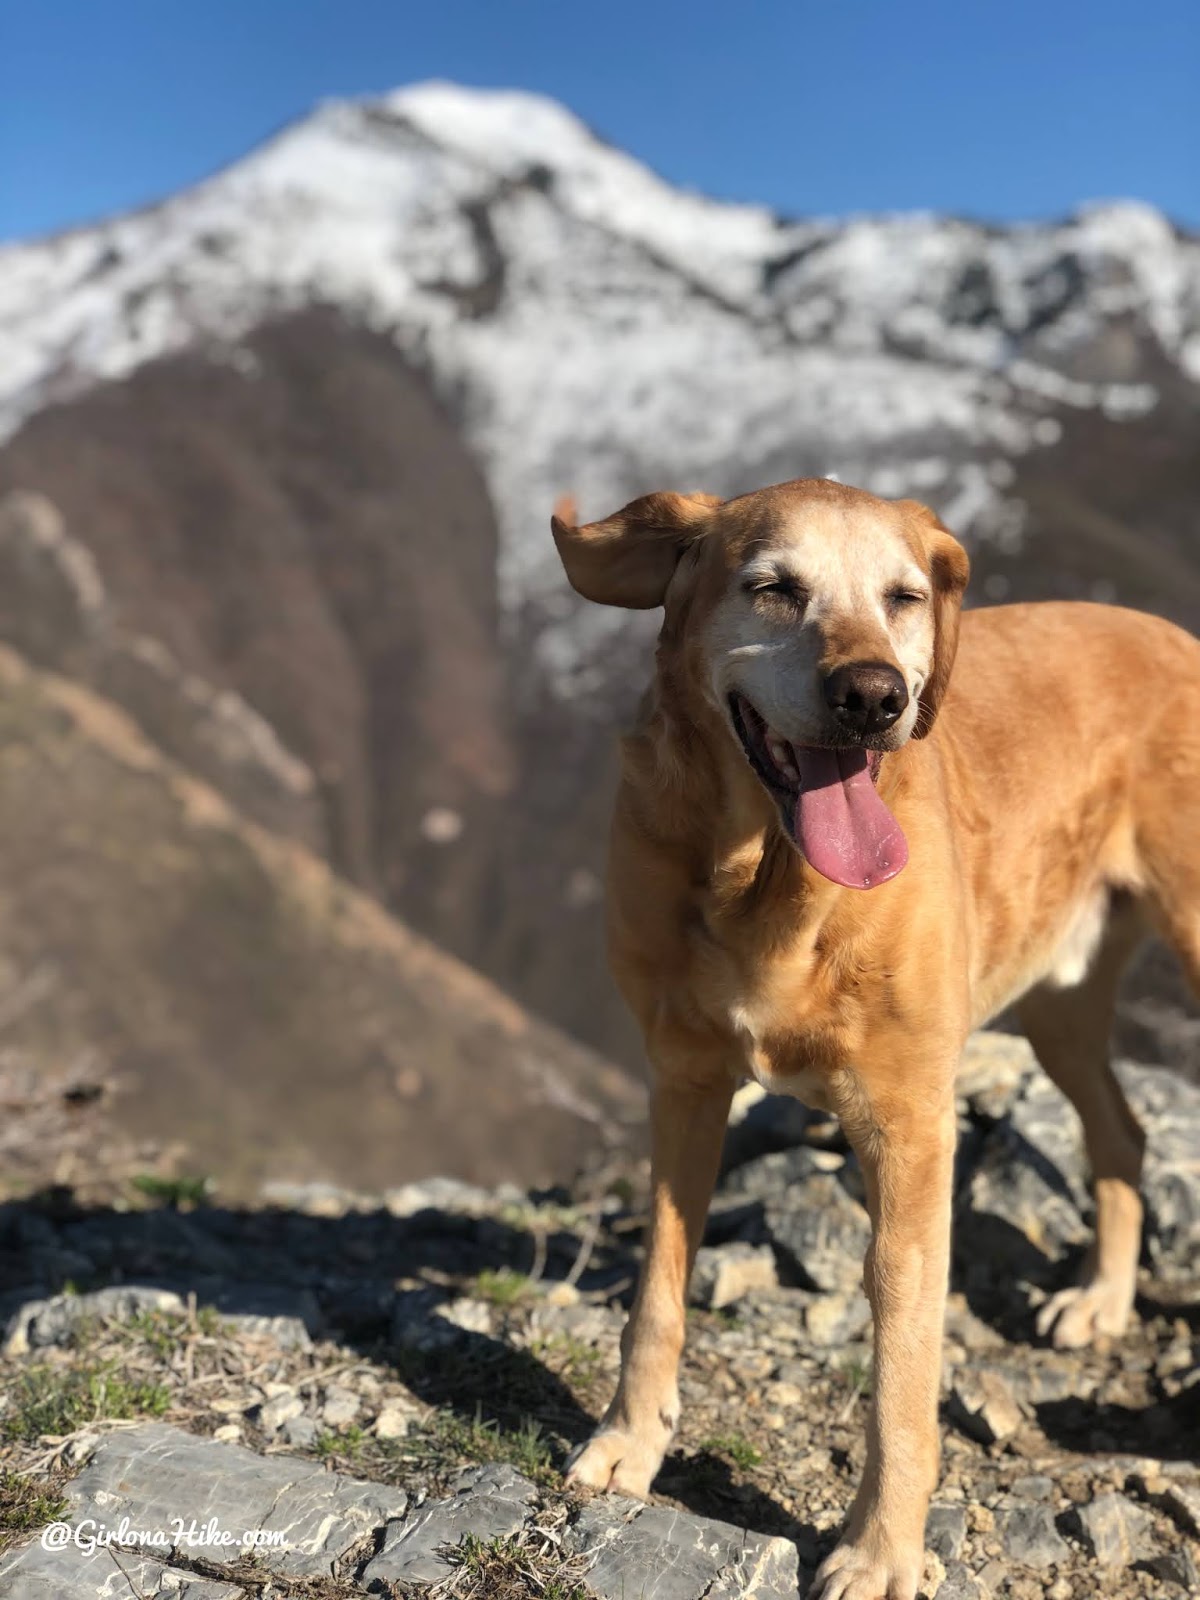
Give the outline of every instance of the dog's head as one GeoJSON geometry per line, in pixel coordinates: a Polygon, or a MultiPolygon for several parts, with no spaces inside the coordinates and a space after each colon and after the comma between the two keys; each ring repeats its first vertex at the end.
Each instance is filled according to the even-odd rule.
{"type": "Polygon", "coordinates": [[[704,495],[653,494],[598,522],[576,527],[569,503],[561,505],[551,524],[567,576],[578,593],[600,603],[637,608],[666,607],[660,651],[664,666],[712,705],[778,809],[787,835],[820,873],[848,886],[871,887],[896,874],[908,858],[903,836],[875,791],[883,755],[929,733],[947,688],[956,647],[960,604],[970,569],[965,551],[927,508],[909,499],[893,502],[826,480],[796,480],[724,502],[704,495]]]}

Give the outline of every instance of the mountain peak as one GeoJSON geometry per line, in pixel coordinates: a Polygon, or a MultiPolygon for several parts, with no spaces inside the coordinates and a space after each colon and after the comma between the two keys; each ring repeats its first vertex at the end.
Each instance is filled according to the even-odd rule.
{"type": "Polygon", "coordinates": [[[501,599],[511,613],[535,611],[538,648],[557,663],[575,662],[587,637],[601,638],[614,619],[566,610],[543,516],[564,486],[593,509],[672,482],[727,493],[800,472],[833,472],[881,492],[927,496],[968,535],[1009,537],[1013,520],[998,487],[1013,456],[1056,438],[1062,408],[1144,413],[1169,373],[1191,383],[1200,375],[1200,248],[1149,207],[1127,202],[1087,208],[1066,221],[999,228],[926,214],[787,222],[760,206],[721,203],[673,186],[545,96],[431,81],[359,101],[330,101],[225,172],[153,209],[50,240],[0,250],[0,310],[8,358],[0,382],[0,437],[41,406],[195,344],[232,352],[262,321],[319,304],[384,332],[430,373],[484,470],[499,514],[501,599]]]}
{"type": "Polygon", "coordinates": [[[566,157],[574,147],[586,151],[601,144],[582,121],[564,105],[551,97],[520,90],[472,88],[445,80],[430,80],[398,88],[367,103],[413,122],[436,141],[470,154],[484,164],[510,170],[546,161],[551,151],[566,157]]]}

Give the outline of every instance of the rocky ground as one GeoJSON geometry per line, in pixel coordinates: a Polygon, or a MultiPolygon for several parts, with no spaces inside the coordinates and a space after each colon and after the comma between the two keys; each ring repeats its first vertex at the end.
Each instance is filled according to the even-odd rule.
{"type": "MultiPolygon", "coordinates": [[[[648,1506],[565,1494],[560,1468],[612,1393],[619,1333],[637,1272],[647,1175],[640,1167],[597,1174],[574,1192],[483,1191],[442,1181],[372,1196],[319,1188],[266,1190],[258,1207],[228,1210],[197,1188],[103,1174],[90,1187],[49,1189],[0,1209],[0,1330],[0,1592],[11,1600],[173,1595],[189,1600],[376,1595],[474,1600],[793,1600],[833,1541],[860,1468],[870,1379],[870,1327],[858,1280],[867,1227],[855,1169],[833,1124],[784,1103],[743,1104],[693,1290],[681,1432],[648,1506]],[[115,1531],[125,1517],[129,1530],[162,1531],[160,1547],[44,1548],[38,1531],[57,1521],[115,1531]],[[215,1543],[207,1528],[258,1535],[253,1548],[215,1543]]],[[[1129,1067],[1125,1078],[1150,1134],[1147,1241],[1138,1322],[1126,1339],[1081,1353],[1055,1351],[1033,1336],[1035,1305],[1079,1266],[1089,1212],[1073,1118],[1016,1041],[990,1034],[974,1042],[964,1077],[955,1264],[946,1343],[943,1476],[929,1524],[925,1594],[947,1600],[1178,1597],[1200,1591],[1200,1091],[1166,1074],[1129,1067]]]]}

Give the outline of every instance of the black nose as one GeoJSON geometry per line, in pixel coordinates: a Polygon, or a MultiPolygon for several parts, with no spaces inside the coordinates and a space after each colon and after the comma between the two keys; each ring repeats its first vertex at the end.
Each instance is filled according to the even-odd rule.
{"type": "Polygon", "coordinates": [[[835,669],[825,678],[823,686],[825,699],[840,727],[858,736],[866,736],[886,730],[899,718],[910,701],[904,678],[895,668],[880,662],[847,663],[835,669]]]}

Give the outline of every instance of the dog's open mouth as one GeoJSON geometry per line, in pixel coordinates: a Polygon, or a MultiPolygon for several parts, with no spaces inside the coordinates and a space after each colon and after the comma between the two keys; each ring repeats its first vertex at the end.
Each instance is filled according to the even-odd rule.
{"type": "Polygon", "coordinates": [[[848,888],[869,889],[899,874],[909,858],[905,834],[875,789],[882,758],[881,752],[857,747],[835,748],[792,744],[777,734],[743,694],[735,693],[729,697],[731,719],[752,768],[779,808],[786,831],[812,867],[829,880],[848,888]]]}

